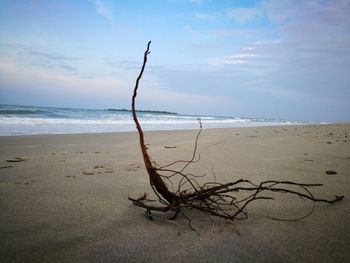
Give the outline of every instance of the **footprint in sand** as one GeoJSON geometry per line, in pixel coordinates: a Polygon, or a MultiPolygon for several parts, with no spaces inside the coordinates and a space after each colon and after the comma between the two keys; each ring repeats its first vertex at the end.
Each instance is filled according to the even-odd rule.
{"type": "Polygon", "coordinates": [[[15,182],[16,185],[20,185],[24,184],[25,185],[29,185],[29,182],[22,183],[20,182],[15,182]]]}
{"type": "Polygon", "coordinates": [[[96,165],[93,167],[94,171],[83,171],[82,174],[87,175],[91,175],[105,173],[112,173],[115,171],[112,168],[104,166],[105,165],[96,165]]]}
{"type": "Polygon", "coordinates": [[[94,173],[93,172],[83,171],[82,174],[85,175],[94,175],[94,173]]]}
{"type": "Polygon", "coordinates": [[[129,171],[136,171],[142,166],[139,164],[128,164],[130,165],[126,166],[126,170],[129,171]]]}
{"type": "Polygon", "coordinates": [[[5,160],[7,161],[5,162],[21,162],[29,160],[28,158],[16,157],[14,158],[5,160]]]}
{"type": "Polygon", "coordinates": [[[13,166],[11,165],[6,165],[8,166],[4,166],[0,167],[0,169],[13,168],[13,166]]]}
{"type": "Polygon", "coordinates": [[[102,172],[107,173],[112,173],[115,171],[112,168],[104,166],[105,165],[95,165],[93,168],[98,171],[96,171],[97,174],[101,174],[102,172]]]}

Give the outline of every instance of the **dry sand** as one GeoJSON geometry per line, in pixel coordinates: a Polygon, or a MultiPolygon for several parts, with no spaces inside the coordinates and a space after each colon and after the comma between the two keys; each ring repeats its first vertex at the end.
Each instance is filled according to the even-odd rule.
{"type": "MultiPolygon", "coordinates": [[[[287,180],[309,183],[323,183],[324,187],[312,189],[316,195],[330,198],[336,195],[345,195],[345,200],[334,205],[318,204],[314,213],[305,220],[297,222],[283,222],[270,220],[265,216],[296,217],[308,212],[313,204],[297,198],[284,198],[274,201],[260,201],[248,208],[249,219],[230,223],[209,217],[194,211],[187,212],[197,232],[190,229],[185,218],[180,215],[174,223],[164,220],[148,221],[143,210],[130,204],[128,196],[137,197],[145,191],[151,192],[141,157],[136,133],[22,136],[0,138],[0,262],[350,262],[350,124],[338,125],[300,126],[204,130],[199,142],[199,148],[202,152],[201,162],[191,169],[197,174],[206,173],[212,181],[212,168],[219,182],[244,178],[257,182],[268,179],[287,180]],[[337,171],[334,175],[326,174],[327,170],[337,171]]],[[[185,159],[191,156],[196,131],[186,131],[146,132],[146,139],[153,159],[162,164],[178,159],[185,159]]]]}

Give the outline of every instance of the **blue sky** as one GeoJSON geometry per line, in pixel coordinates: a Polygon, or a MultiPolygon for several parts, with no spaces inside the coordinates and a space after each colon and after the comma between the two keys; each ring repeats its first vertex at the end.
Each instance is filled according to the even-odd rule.
{"type": "Polygon", "coordinates": [[[131,93],[142,62],[142,56],[148,40],[152,40],[151,52],[140,90],[138,104],[139,109],[167,110],[181,113],[252,117],[263,117],[310,121],[327,121],[331,122],[350,121],[350,0],[308,0],[243,1],[215,0],[128,0],[110,1],[106,0],[46,1],[2,1],[0,3],[0,103],[47,106],[98,108],[130,108],[131,93]]]}

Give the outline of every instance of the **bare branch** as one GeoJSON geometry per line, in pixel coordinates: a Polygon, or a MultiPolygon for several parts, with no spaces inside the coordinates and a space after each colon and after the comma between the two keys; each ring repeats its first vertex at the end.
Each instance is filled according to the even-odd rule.
{"type": "Polygon", "coordinates": [[[292,219],[285,219],[271,218],[271,219],[283,221],[287,220],[292,221],[304,219],[313,213],[315,209],[315,203],[320,202],[332,204],[343,199],[343,196],[336,196],[332,199],[315,198],[309,188],[316,187],[321,187],[323,184],[308,184],[289,181],[280,181],[270,180],[255,184],[249,180],[243,179],[227,183],[222,183],[216,182],[216,176],[212,168],[212,174],[214,178],[214,182],[207,182],[200,185],[196,178],[205,177],[205,175],[195,175],[184,171],[192,164],[199,162],[200,158],[200,153],[197,160],[198,142],[202,129],[202,123],[198,118],[200,129],[195,138],[191,160],[178,160],[159,167],[156,162],[152,161],[147,151],[143,131],[137,117],[135,106],[135,102],[137,95],[138,86],[144,72],[150,48],[151,41],[149,41],[144,56],[143,64],[140,72],[137,78],[132,98],[132,114],[139,136],[141,151],[145,166],[149,176],[150,184],[161,205],[159,206],[153,204],[154,201],[147,199],[146,193],[138,199],[128,198],[135,205],[146,209],[148,217],[152,219],[151,211],[164,212],[172,211],[176,213],[170,218],[174,220],[179,213],[183,215],[188,221],[190,228],[195,229],[191,224],[191,219],[182,211],[185,209],[195,209],[207,214],[230,220],[237,220],[249,218],[246,209],[249,204],[258,200],[274,200],[274,198],[266,195],[267,193],[274,194],[287,194],[296,196],[313,202],[313,206],[312,210],[300,218],[292,219]],[[174,181],[178,182],[177,187],[174,191],[170,191],[165,180],[174,188],[174,181]],[[183,167],[179,169],[171,168],[177,164],[183,164],[183,167]]]}

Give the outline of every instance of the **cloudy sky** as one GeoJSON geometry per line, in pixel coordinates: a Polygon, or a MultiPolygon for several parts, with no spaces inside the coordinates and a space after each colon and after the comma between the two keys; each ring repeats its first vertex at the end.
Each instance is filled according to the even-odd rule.
{"type": "Polygon", "coordinates": [[[350,121],[350,0],[273,0],[268,1],[230,0],[133,0],[29,1],[1,0],[0,5],[0,103],[27,105],[94,108],[130,108],[131,92],[142,61],[142,56],[148,40],[152,40],[151,53],[140,89],[138,105],[141,109],[167,110],[182,113],[250,117],[264,117],[308,121],[350,121]]]}

